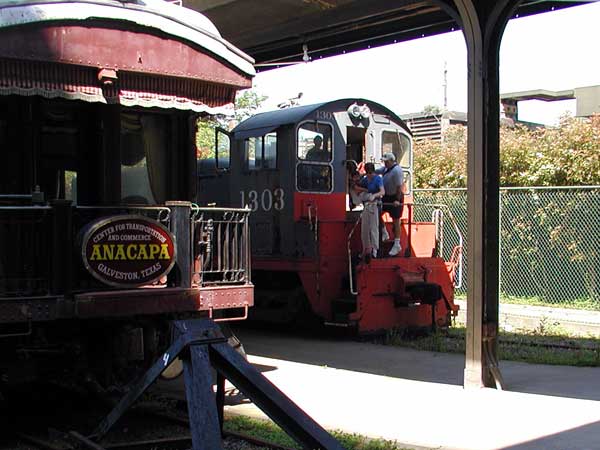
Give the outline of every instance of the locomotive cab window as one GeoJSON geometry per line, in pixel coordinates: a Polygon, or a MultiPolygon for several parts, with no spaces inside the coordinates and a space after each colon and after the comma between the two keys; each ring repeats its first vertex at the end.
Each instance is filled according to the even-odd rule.
{"type": "Polygon", "coordinates": [[[297,187],[299,191],[312,192],[330,192],[332,189],[332,169],[330,165],[301,163],[297,165],[296,176],[297,174],[297,187]]]}
{"type": "Polygon", "coordinates": [[[302,124],[298,129],[297,150],[297,154],[298,158],[305,161],[324,162],[330,162],[332,158],[332,129],[331,125],[327,124],[310,122],[302,124]]]}
{"type": "Polygon", "coordinates": [[[216,167],[219,169],[228,170],[230,167],[230,160],[231,138],[227,132],[219,128],[215,129],[216,153],[216,167]]]}
{"type": "Polygon", "coordinates": [[[277,133],[270,133],[263,136],[250,138],[245,140],[245,148],[246,164],[247,170],[273,169],[277,168],[277,133]]]}
{"type": "Polygon", "coordinates": [[[262,162],[263,145],[263,141],[262,137],[253,137],[245,140],[245,149],[247,165],[247,170],[256,170],[260,169],[262,162]]]}
{"type": "Polygon", "coordinates": [[[381,154],[391,152],[396,156],[396,160],[400,166],[406,168],[410,167],[411,159],[410,155],[411,151],[410,144],[410,139],[405,135],[397,131],[385,130],[382,133],[382,137],[381,154]]]}
{"type": "Polygon", "coordinates": [[[312,122],[303,123],[298,129],[297,142],[297,155],[299,162],[296,167],[296,183],[298,191],[311,192],[331,192],[333,175],[330,163],[332,159],[332,127],[328,124],[312,122]]]}

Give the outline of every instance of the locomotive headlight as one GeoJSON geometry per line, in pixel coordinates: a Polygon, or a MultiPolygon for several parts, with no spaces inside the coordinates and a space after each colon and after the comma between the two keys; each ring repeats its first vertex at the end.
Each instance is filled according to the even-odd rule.
{"type": "Polygon", "coordinates": [[[359,109],[360,109],[360,116],[365,119],[369,118],[371,114],[371,112],[368,106],[365,104],[366,105],[362,105],[359,109]]]}
{"type": "Polygon", "coordinates": [[[361,108],[357,103],[353,103],[348,109],[347,111],[350,117],[359,118],[361,117],[361,108]]]}

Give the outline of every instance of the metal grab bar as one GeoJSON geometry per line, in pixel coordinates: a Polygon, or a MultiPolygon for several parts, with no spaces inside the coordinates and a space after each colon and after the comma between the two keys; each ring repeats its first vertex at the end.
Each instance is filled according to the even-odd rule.
{"type": "Polygon", "coordinates": [[[444,221],[443,218],[443,211],[439,208],[435,208],[432,214],[432,221],[435,226],[435,237],[437,249],[437,256],[443,256],[444,237],[443,230],[444,221]]]}
{"type": "Polygon", "coordinates": [[[347,243],[348,262],[349,278],[349,283],[350,293],[353,295],[358,295],[358,291],[354,289],[353,275],[352,268],[351,245],[351,240],[356,228],[357,228],[358,224],[361,220],[364,209],[359,215],[357,220],[351,230],[348,236],[347,243]]]}
{"type": "Polygon", "coordinates": [[[238,321],[247,319],[248,317],[249,308],[248,304],[244,304],[243,309],[244,307],[244,314],[241,316],[234,317],[228,318],[213,318],[213,310],[214,310],[213,306],[209,306],[209,318],[213,320],[215,322],[238,321]]]}
{"type": "MultiPolygon", "coordinates": [[[[363,209],[360,213],[357,219],[348,236],[347,243],[348,263],[349,277],[349,281],[350,293],[353,295],[358,295],[358,290],[354,291],[354,287],[352,269],[351,244],[351,240],[354,233],[358,225],[362,218],[362,216],[366,209],[363,209]]],[[[369,201],[363,202],[363,204],[372,203],[378,204],[380,200],[375,200],[373,201],[369,201]]],[[[379,215],[379,220],[381,225],[381,215],[379,215]]],[[[381,244],[381,241],[381,234],[379,240],[381,244]]],[[[381,231],[381,226],[379,230],[381,231]]]]}

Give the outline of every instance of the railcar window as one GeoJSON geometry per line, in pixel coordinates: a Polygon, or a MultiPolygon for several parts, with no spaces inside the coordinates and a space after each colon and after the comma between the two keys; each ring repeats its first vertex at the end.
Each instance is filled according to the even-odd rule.
{"type": "Polygon", "coordinates": [[[385,153],[391,152],[395,155],[398,162],[402,167],[410,167],[410,139],[405,135],[395,131],[384,130],[382,133],[382,155],[385,153]]]}
{"type": "Polygon", "coordinates": [[[330,162],[332,158],[332,128],[330,124],[316,123],[305,123],[299,127],[298,132],[297,151],[297,155],[299,159],[307,161],[324,162],[330,162]]]}
{"type": "Polygon", "coordinates": [[[123,203],[136,204],[155,204],[162,203],[166,200],[167,178],[167,160],[168,138],[166,116],[147,114],[123,113],[121,117],[121,199],[123,203]]]}
{"type": "Polygon", "coordinates": [[[65,190],[64,198],[67,200],[72,200],[73,204],[77,204],[77,171],[64,170],[64,192],[65,190]]]}
{"type": "Polygon", "coordinates": [[[72,104],[68,105],[62,102],[43,102],[42,107],[42,118],[40,138],[40,160],[37,175],[37,180],[35,184],[39,184],[47,199],[73,199],[66,196],[70,181],[66,176],[66,171],[76,171],[79,163],[78,152],[79,143],[81,138],[80,131],[78,110],[72,104]]]}
{"type": "Polygon", "coordinates": [[[299,191],[318,192],[330,192],[332,189],[332,170],[330,165],[319,164],[299,163],[296,170],[297,187],[299,191]]]}

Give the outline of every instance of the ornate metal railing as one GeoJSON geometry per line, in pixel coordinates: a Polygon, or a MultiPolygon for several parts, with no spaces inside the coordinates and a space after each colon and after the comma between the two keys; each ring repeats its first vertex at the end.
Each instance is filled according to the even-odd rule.
{"type": "Polygon", "coordinates": [[[203,208],[195,207],[193,211],[193,236],[195,264],[193,276],[194,282],[202,286],[218,284],[244,284],[250,282],[250,260],[249,227],[248,221],[250,210],[246,209],[203,208]]]}
{"type": "Polygon", "coordinates": [[[46,295],[50,288],[50,248],[51,248],[53,212],[51,207],[41,206],[0,206],[0,296],[46,295]]]}

